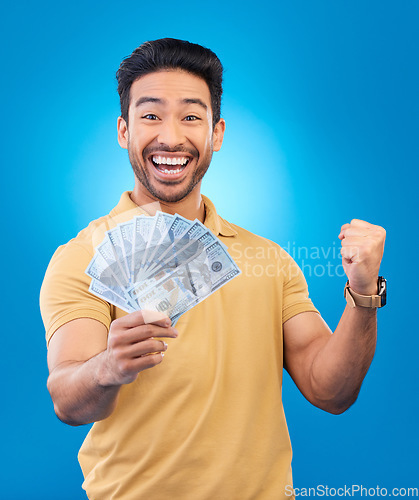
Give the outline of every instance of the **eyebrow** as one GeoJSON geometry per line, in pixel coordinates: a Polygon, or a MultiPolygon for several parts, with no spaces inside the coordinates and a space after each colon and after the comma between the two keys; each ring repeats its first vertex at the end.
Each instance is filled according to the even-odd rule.
{"type": "Polygon", "coordinates": [[[182,100],[183,103],[188,104],[197,104],[203,108],[205,110],[209,109],[208,108],[207,106],[201,99],[197,98],[186,98],[182,100]]]}
{"type": "MultiPolygon", "coordinates": [[[[138,99],[135,104],[135,107],[138,107],[146,103],[150,103],[165,104],[165,100],[163,99],[158,98],[149,96],[145,96],[138,99]]],[[[197,104],[202,107],[206,112],[208,108],[208,107],[201,99],[197,98],[185,98],[180,100],[181,103],[186,104],[197,104]]]]}
{"type": "Polygon", "coordinates": [[[142,97],[137,100],[135,104],[136,108],[137,107],[145,103],[150,103],[148,102],[157,103],[163,103],[163,101],[161,99],[152,97],[149,97],[145,96],[147,97],[142,97]]]}

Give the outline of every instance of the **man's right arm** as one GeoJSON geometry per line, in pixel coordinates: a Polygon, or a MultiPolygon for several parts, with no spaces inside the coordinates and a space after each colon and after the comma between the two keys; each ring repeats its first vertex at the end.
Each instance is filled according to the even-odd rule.
{"type": "Polygon", "coordinates": [[[153,367],[162,362],[163,356],[167,346],[161,338],[168,337],[173,338],[177,337],[177,331],[170,326],[170,320],[165,317],[145,323],[142,311],[138,311],[122,317],[112,322],[108,333],[106,327],[97,320],[86,318],[76,319],[65,324],[56,331],[49,342],[48,357],[49,376],[47,385],[53,401],[56,414],[62,421],[71,425],[80,425],[94,422],[108,417],[115,407],[121,385],[133,382],[141,371],[153,367]]]}

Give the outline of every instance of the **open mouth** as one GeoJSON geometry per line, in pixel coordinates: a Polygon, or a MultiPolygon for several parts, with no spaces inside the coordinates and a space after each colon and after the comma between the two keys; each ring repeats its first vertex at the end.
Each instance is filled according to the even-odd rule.
{"type": "Polygon", "coordinates": [[[169,175],[176,176],[182,173],[190,162],[191,158],[186,156],[169,156],[157,155],[153,155],[149,158],[154,167],[157,171],[163,174],[169,175]]]}

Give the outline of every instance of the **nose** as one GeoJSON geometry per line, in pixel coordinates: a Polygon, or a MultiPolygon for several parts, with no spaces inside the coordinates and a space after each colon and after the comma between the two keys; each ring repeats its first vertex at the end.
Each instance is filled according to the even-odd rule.
{"type": "Polygon", "coordinates": [[[169,119],[163,121],[159,129],[159,133],[157,139],[160,144],[164,144],[171,148],[172,148],[185,143],[186,139],[183,132],[181,124],[175,119],[169,119]]]}

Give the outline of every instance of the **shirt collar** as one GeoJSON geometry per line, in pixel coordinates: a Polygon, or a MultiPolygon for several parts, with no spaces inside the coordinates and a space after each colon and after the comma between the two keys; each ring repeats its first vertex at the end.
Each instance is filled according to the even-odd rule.
{"type": "Polygon", "coordinates": [[[216,211],[214,204],[206,196],[202,195],[202,197],[205,207],[205,218],[204,223],[211,231],[215,236],[219,235],[228,237],[238,235],[237,231],[226,221],[219,216],[216,211]]]}
{"type": "MultiPolygon", "coordinates": [[[[218,235],[229,237],[237,235],[237,231],[226,221],[217,214],[214,204],[206,196],[202,195],[202,197],[205,207],[205,218],[204,223],[206,227],[208,227],[215,236],[220,236],[218,235]]],[[[110,215],[114,217],[120,215],[124,214],[124,219],[126,219],[127,213],[132,213],[132,216],[142,214],[148,215],[149,213],[147,205],[141,207],[135,204],[130,197],[131,191],[127,191],[122,194],[118,205],[111,211],[110,215]]],[[[154,212],[158,207],[158,201],[154,204],[150,204],[150,212],[154,212]]]]}
{"type": "Polygon", "coordinates": [[[141,206],[138,206],[131,198],[131,191],[126,191],[122,193],[122,194],[120,199],[118,203],[109,214],[111,217],[118,218],[121,216],[126,220],[139,215],[150,215],[154,213],[160,209],[160,204],[156,202],[141,206]]]}

